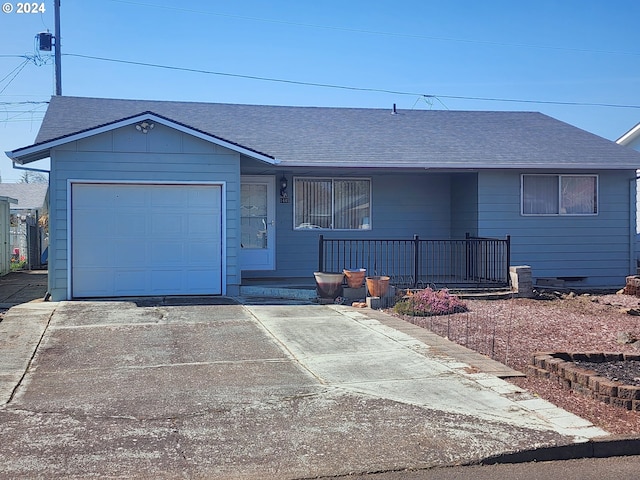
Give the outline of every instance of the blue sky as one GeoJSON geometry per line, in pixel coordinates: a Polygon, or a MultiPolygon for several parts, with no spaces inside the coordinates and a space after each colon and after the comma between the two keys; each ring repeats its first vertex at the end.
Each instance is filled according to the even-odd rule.
{"type": "MultiPolygon", "coordinates": [[[[164,0],[61,0],[62,91],[63,95],[236,103],[389,108],[395,103],[401,109],[500,110],[539,111],[613,141],[640,121],[640,2],[627,0],[537,0],[528,2],[508,0],[391,0],[271,0],[200,1],[180,2],[164,0]],[[119,62],[155,64],[171,68],[159,68],[119,62]],[[586,104],[624,105],[637,108],[595,106],[586,104]],[[303,83],[331,85],[342,88],[311,86],[303,83]],[[174,68],[208,71],[200,74],[174,68]],[[247,78],[243,76],[285,81],[272,81],[247,78]],[[530,102],[507,102],[498,100],[526,100],[530,102]]],[[[45,14],[17,14],[18,2],[0,2],[12,5],[13,13],[0,13],[0,152],[30,145],[36,136],[46,105],[20,102],[45,102],[54,92],[53,61],[35,59],[34,38],[39,31],[54,30],[53,0],[44,1],[45,14]]],[[[12,169],[10,161],[0,153],[0,173],[3,181],[17,181],[22,172],[12,169]]]]}

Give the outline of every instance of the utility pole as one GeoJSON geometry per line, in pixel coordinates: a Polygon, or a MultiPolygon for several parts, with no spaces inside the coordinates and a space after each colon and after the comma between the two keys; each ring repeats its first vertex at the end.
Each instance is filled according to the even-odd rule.
{"type": "Polygon", "coordinates": [[[58,97],[62,95],[61,61],[61,45],[60,22],[60,0],[54,0],[55,31],[55,53],[54,57],[55,65],[55,93],[58,97]]]}

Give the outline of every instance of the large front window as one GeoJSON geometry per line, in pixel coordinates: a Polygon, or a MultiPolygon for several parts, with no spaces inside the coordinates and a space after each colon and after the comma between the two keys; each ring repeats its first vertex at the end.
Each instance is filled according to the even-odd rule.
{"type": "Polygon", "coordinates": [[[349,178],[342,179],[328,178],[294,178],[294,229],[314,229],[367,230],[371,228],[371,183],[369,179],[349,178]]]}
{"type": "Polygon", "coordinates": [[[598,213],[597,190],[597,175],[522,175],[522,214],[527,215],[594,215],[598,213]]]}

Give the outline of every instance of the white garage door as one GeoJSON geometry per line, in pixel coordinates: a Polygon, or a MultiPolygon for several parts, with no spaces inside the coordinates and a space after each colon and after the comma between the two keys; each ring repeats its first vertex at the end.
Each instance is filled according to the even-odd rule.
{"type": "Polygon", "coordinates": [[[213,294],[222,294],[222,206],[221,185],[80,184],[75,182],[72,186],[72,279],[72,297],[80,297],[213,294]]]}

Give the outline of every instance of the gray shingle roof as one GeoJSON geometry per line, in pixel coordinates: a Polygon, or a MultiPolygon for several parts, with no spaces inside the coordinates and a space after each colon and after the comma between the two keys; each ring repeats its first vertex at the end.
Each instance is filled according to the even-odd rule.
{"type": "Polygon", "coordinates": [[[393,116],[390,109],[299,107],[107,99],[53,96],[36,141],[42,143],[149,111],[195,129],[277,158],[283,166],[395,167],[442,168],[640,168],[640,153],[537,112],[450,111],[400,110],[393,116]]]}
{"type": "Polygon", "coordinates": [[[0,183],[0,196],[4,196],[16,199],[18,200],[18,204],[12,204],[10,209],[16,209],[20,210],[27,209],[42,209],[44,205],[48,186],[46,183],[0,183]]]}

